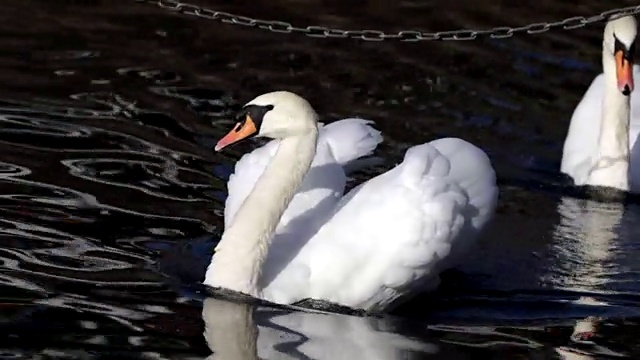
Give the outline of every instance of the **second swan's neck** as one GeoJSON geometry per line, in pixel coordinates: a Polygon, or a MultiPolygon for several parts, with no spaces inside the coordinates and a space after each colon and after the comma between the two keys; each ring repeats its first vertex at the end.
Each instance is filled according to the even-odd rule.
{"type": "Polygon", "coordinates": [[[610,54],[603,53],[604,83],[604,93],[597,152],[593,160],[589,177],[589,184],[594,185],[611,187],[626,191],[629,190],[628,172],[629,168],[629,133],[630,111],[630,97],[622,94],[617,85],[616,72],[614,60],[610,54]]]}
{"type": "Polygon", "coordinates": [[[205,276],[204,284],[214,287],[220,287],[244,293],[256,297],[261,297],[258,283],[271,240],[281,217],[291,201],[309,169],[315,155],[318,133],[316,129],[304,134],[282,139],[276,152],[268,166],[255,184],[253,189],[241,205],[230,225],[223,234],[205,276]]]}

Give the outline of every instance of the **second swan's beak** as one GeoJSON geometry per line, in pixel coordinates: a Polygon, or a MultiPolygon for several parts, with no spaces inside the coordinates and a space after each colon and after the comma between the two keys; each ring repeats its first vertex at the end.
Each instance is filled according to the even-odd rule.
{"type": "Polygon", "coordinates": [[[628,96],[634,90],[633,69],[633,63],[630,55],[625,53],[623,50],[617,50],[615,54],[616,72],[619,90],[625,95],[628,96]]]}
{"type": "Polygon", "coordinates": [[[214,149],[217,152],[230,145],[236,143],[253,135],[257,132],[257,129],[255,123],[248,114],[245,119],[237,123],[232,130],[228,133],[221,139],[217,143],[214,149]]]}

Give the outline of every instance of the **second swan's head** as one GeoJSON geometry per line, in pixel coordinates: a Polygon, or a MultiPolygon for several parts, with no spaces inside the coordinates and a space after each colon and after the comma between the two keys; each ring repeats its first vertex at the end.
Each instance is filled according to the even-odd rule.
{"type": "Polygon", "coordinates": [[[603,56],[611,55],[615,60],[617,82],[619,90],[625,95],[630,95],[634,88],[633,71],[633,60],[635,49],[635,43],[637,32],[637,23],[634,16],[625,16],[614,19],[608,22],[605,28],[603,42],[603,56]]]}
{"type": "Polygon", "coordinates": [[[303,98],[293,93],[285,91],[277,91],[261,95],[248,102],[236,115],[237,122],[233,129],[216,144],[215,151],[219,151],[225,147],[254,136],[276,139],[281,139],[306,133],[317,130],[317,124],[318,116],[309,103],[303,98]]]}

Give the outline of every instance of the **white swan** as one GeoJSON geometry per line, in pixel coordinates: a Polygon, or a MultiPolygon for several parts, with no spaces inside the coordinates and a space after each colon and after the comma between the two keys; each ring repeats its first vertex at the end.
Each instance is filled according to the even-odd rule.
{"type": "Polygon", "coordinates": [[[633,56],[637,31],[637,24],[634,16],[626,16],[608,22],[604,31],[602,61],[603,73],[597,76],[574,111],[564,145],[561,172],[572,177],[576,185],[602,186],[627,191],[640,192],[640,149],[636,144],[640,129],[640,98],[633,90],[640,75],[640,68],[633,65],[633,56]]]}
{"type": "Polygon", "coordinates": [[[351,119],[335,126],[345,132],[331,134],[331,125],[318,127],[316,113],[307,101],[293,93],[278,91],[259,96],[247,104],[240,113],[241,120],[216,146],[216,151],[252,135],[278,139],[240,159],[230,182],[226,228],[206,272],[204,283],[212,287],[225,288],[277,303],[292,304],[302,300],[312,299],[372,312],[389,310],[417,292],[433,289],[439,282],[439,272],[456,264],[494,214],[498,195],[495,173],[486,154],[474,145],[455,138],[441,139],[410,148],[401,164],[361,185],[342,197],[346,179],[339,155],[349,159],[372,151],[379,141],[378,134],[363,121],[351,119]]]}

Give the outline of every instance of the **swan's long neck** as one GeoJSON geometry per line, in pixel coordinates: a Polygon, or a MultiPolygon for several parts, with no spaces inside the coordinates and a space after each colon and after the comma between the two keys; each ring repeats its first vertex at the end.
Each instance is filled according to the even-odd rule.
{"type": "Polygon", "coordinates": [[[600,128],[597,153],[592,164],[589,180],[589,185],[595,185],[613,187],[625,191],[629,190],[628,172],[629,168],[629,133],[630,111],[630,97],[622,94],[617,85],[615,61],[611,54],[603,52],[603,64],[605,85],[600,128]]]}
{"type": "Polygon", "coordinates": [[[315,154],[318,132],[314,129],[304,134],[282,139],[275,155],[237,212],[229,227],[224,232],[206,273],[204,284],[214,287],[220,287],[259,297],[260,293],[258,282],[271,240],[282,215],[285,211],[303,180],[310,167],[315,154]]]}

